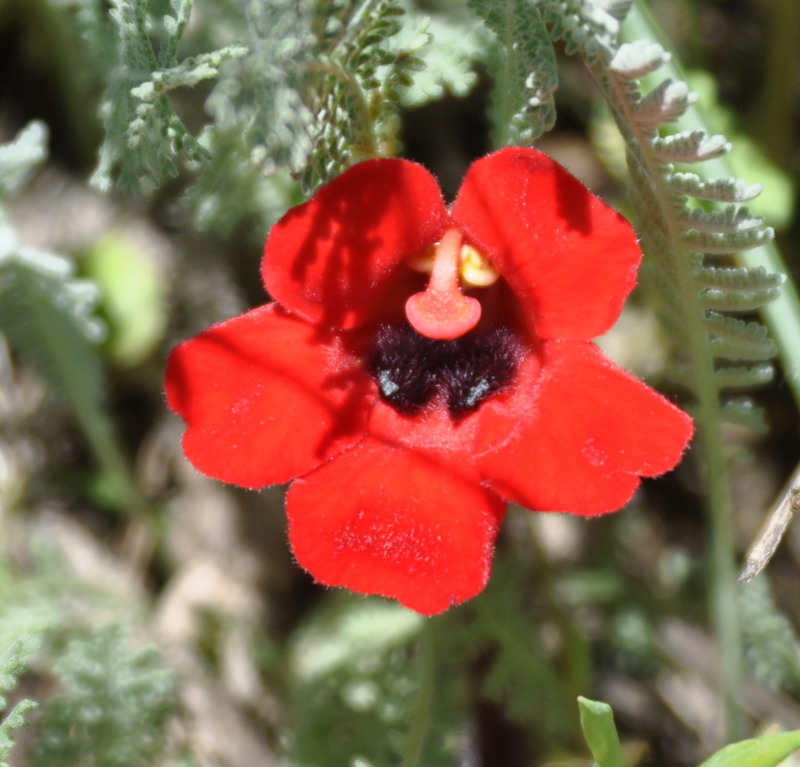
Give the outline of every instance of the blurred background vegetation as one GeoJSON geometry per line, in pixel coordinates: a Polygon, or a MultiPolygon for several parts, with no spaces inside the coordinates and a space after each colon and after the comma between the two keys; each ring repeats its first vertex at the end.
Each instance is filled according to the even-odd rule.
{"type": "MultiPolygon", "coordinates": [[[[443,0],[352,2],[345,0],[0,0],[0,431],[0,683],[6,718],[0,726],[0,757],[16,767],[67,765],[365,767],[459,765],[463,767],[574,767],[592,764],[580,727],[577,695],[606,699],[615,711],[625,765],[694,766],[733,737],[800,727],[800,532],[793,526],[765,574],[737,588],[744,670],[734,733],[721,702],[708,556],[715,528],[703,510],[704,467],[691,453],[675,473],[645,485],[626,510],[597,520],[509,511],[488,590],[473,601],[429,621],[386,601],[317,588],[293,563],[285,539],[281,488],[250,493],[201,477],[180,453],[181,423],[164,407],[163,363],[173,344],[266,299],[256,276],[265,233],[287,209],[350,163],[375,154],[401,155],[425,163],[452,197],[469,162],[503,142],[533,140],[614,205],[626,212],[624,149],[601,95],[567,41],[555,44],[559,90],[515,120],[497,81],[509,68],[484,3],[443,0]]],[[[794,0],[653,0],[645,4],[711,122],[732,140],[734,173],[765,188],[752,207],[772,225],[791,277],[800,271],[795,191],[800,170],[800,5],[794,0]]],[[[763,429],[724,426],[735,555],[741,560],[800,456],[797,406],[778,358],[776,377],[751,395],[764,412],[763,429]]],[[[667,345],[644,295],[637,295],[602,345],[614,359],[672,395],[667,345]]],[[[552,64],[540,62],[540,92],[553,94],[552,64]]]]}

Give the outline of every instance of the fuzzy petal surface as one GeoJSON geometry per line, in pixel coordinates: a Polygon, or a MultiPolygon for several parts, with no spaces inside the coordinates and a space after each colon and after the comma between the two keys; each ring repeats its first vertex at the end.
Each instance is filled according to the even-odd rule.
{"type": "Polygon", "coordinates": [[[175,348],[168,361],[165,383],[168,404],[188,424],[183,440],[184,454],[200,472],[251,489],[284,482],[307,471],[356,442],[365,435],[369,401],[373,389],[369,377],[347,356],[334,336],[282,311],[276,304],[269,304],[213,327],[175,348]]]}
{"type": "Polygon", "coordinates": [[[506,505],[494,492],[482,487],[477,472],[452,451],[408,449],[370,437],[293,484],[286,497],[290,539],[297,561],[324,585],[346,587],[359,593],[384,595],[426,616],[437,613],[479,594],[488,581],[495,539],[506,505]]]}
{"type": "Polygon", "coordinates": [[[467,236],[492,262],[515,292],[539,338],[592,339],[607,331],[618,317],[624,300],[634,286],[641,254],[633,229],[623,217],[589,192],[587,188],[549,157],[533,149],[507,148],[476,161],[468,171],[452,211],[453,220],[467,236]]]}
{"type": "Polygon", "coordinates": [[[384,302],[395,272],[402,261],[429,246],[441,237],[450,222],[436,179],[421,165],[400,159],[377,159],[359,163],[323,187],[307,202],[290,210],[271,230],[266,243],[262,265],[262,278],[269,294],[291,312],[323,327],[353,328],[370,319],[374,309],[384,302]]]}
{"type": "Polygon", "coordinates": [[[501,495],[532,510],[569,512],[589,516],[616,510],[628,502],[639,483],[639,476],[655,477],[675,467],[694,432],[691,418],[652,389],[608,360],[592,342],[553,341],[544,343],[537,357],[526,365],[537,369],[532,376],[524,371],[514,396],[505,402],[487,403],[494,416],[481,418],[477,440],[478,468],[501,495]]]}

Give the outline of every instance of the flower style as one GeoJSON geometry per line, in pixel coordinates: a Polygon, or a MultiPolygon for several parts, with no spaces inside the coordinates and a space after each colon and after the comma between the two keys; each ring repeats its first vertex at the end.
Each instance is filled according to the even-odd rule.
{"type": "Polygon", "coordinates": [[[297,561],[321,583],[391,597],[422,614],[434,614],[478,594],[488,581],[494,544],[508,500],[535,510],[594,516],[623,507],[644,477],[656,476],[674,467],[693,433],[690,417],[607,359],[590,340],[609,330],[634,284],[641,253],[630,225],[551,159],[536,150],[508,148],[473,163],[454,204],[447,208],[435,179],[420,165],[400,159],[375,159],[355,165],[283,217],[269,233],[260,272],[273,301],[203,332],[174,349],[165,374],[168,403],[188,424],[183,443],[186,456],[204,474],[251,489],[294,480],[286,497],[290,539],[297,561]]]}

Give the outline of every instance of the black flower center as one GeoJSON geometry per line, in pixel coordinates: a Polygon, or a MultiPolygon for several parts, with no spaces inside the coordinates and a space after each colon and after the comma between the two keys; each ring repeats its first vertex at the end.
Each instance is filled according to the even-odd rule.
{"type": "Polygon", "coordinates": [[[483,331],[470,333],[454,340],[435,340],[419,334],[407,324],[384,325],[377,331],[373,350],[368,361],[368,369],[378,386],[382,398],[401,413],[410,414],[418,412],[437,395],[442,398],[451,416],[455,419],[462,417],[477,409],[486,399],[497,393],[511,382],[523,355],[522,345],[516,333],[506,327],[496,327],[483,331]]]}

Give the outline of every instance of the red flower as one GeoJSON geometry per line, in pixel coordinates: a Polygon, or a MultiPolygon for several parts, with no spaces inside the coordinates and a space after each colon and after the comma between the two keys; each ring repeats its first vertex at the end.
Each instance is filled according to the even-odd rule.
{"type": "Polygon", "coordinates": [[[433,614],[476,595],[487,583],[495,538],[509,500],[533,509],[593,516],[618,509],[630,499],[642,476],[656,476],[675,466],[693,432],[690,417],[606,359],[590,340],[611,327],[634,283],[641,253],[629,224],[547,156],[533,150],[510,148],[474,162],[451,209],[446,207],[435,179],[420,165],[397,159],[369,160],[353,167],[283,217],[269,233],[262,264],[263,282],[275,301],[209,329],[173,350],[166,373],[167,402],[188,424],[182,447],[200,472],[253,489],[294,479],[287,496],[289,535],[296,558],[320,583],[388,596],[421,613],[433,614]]]}

